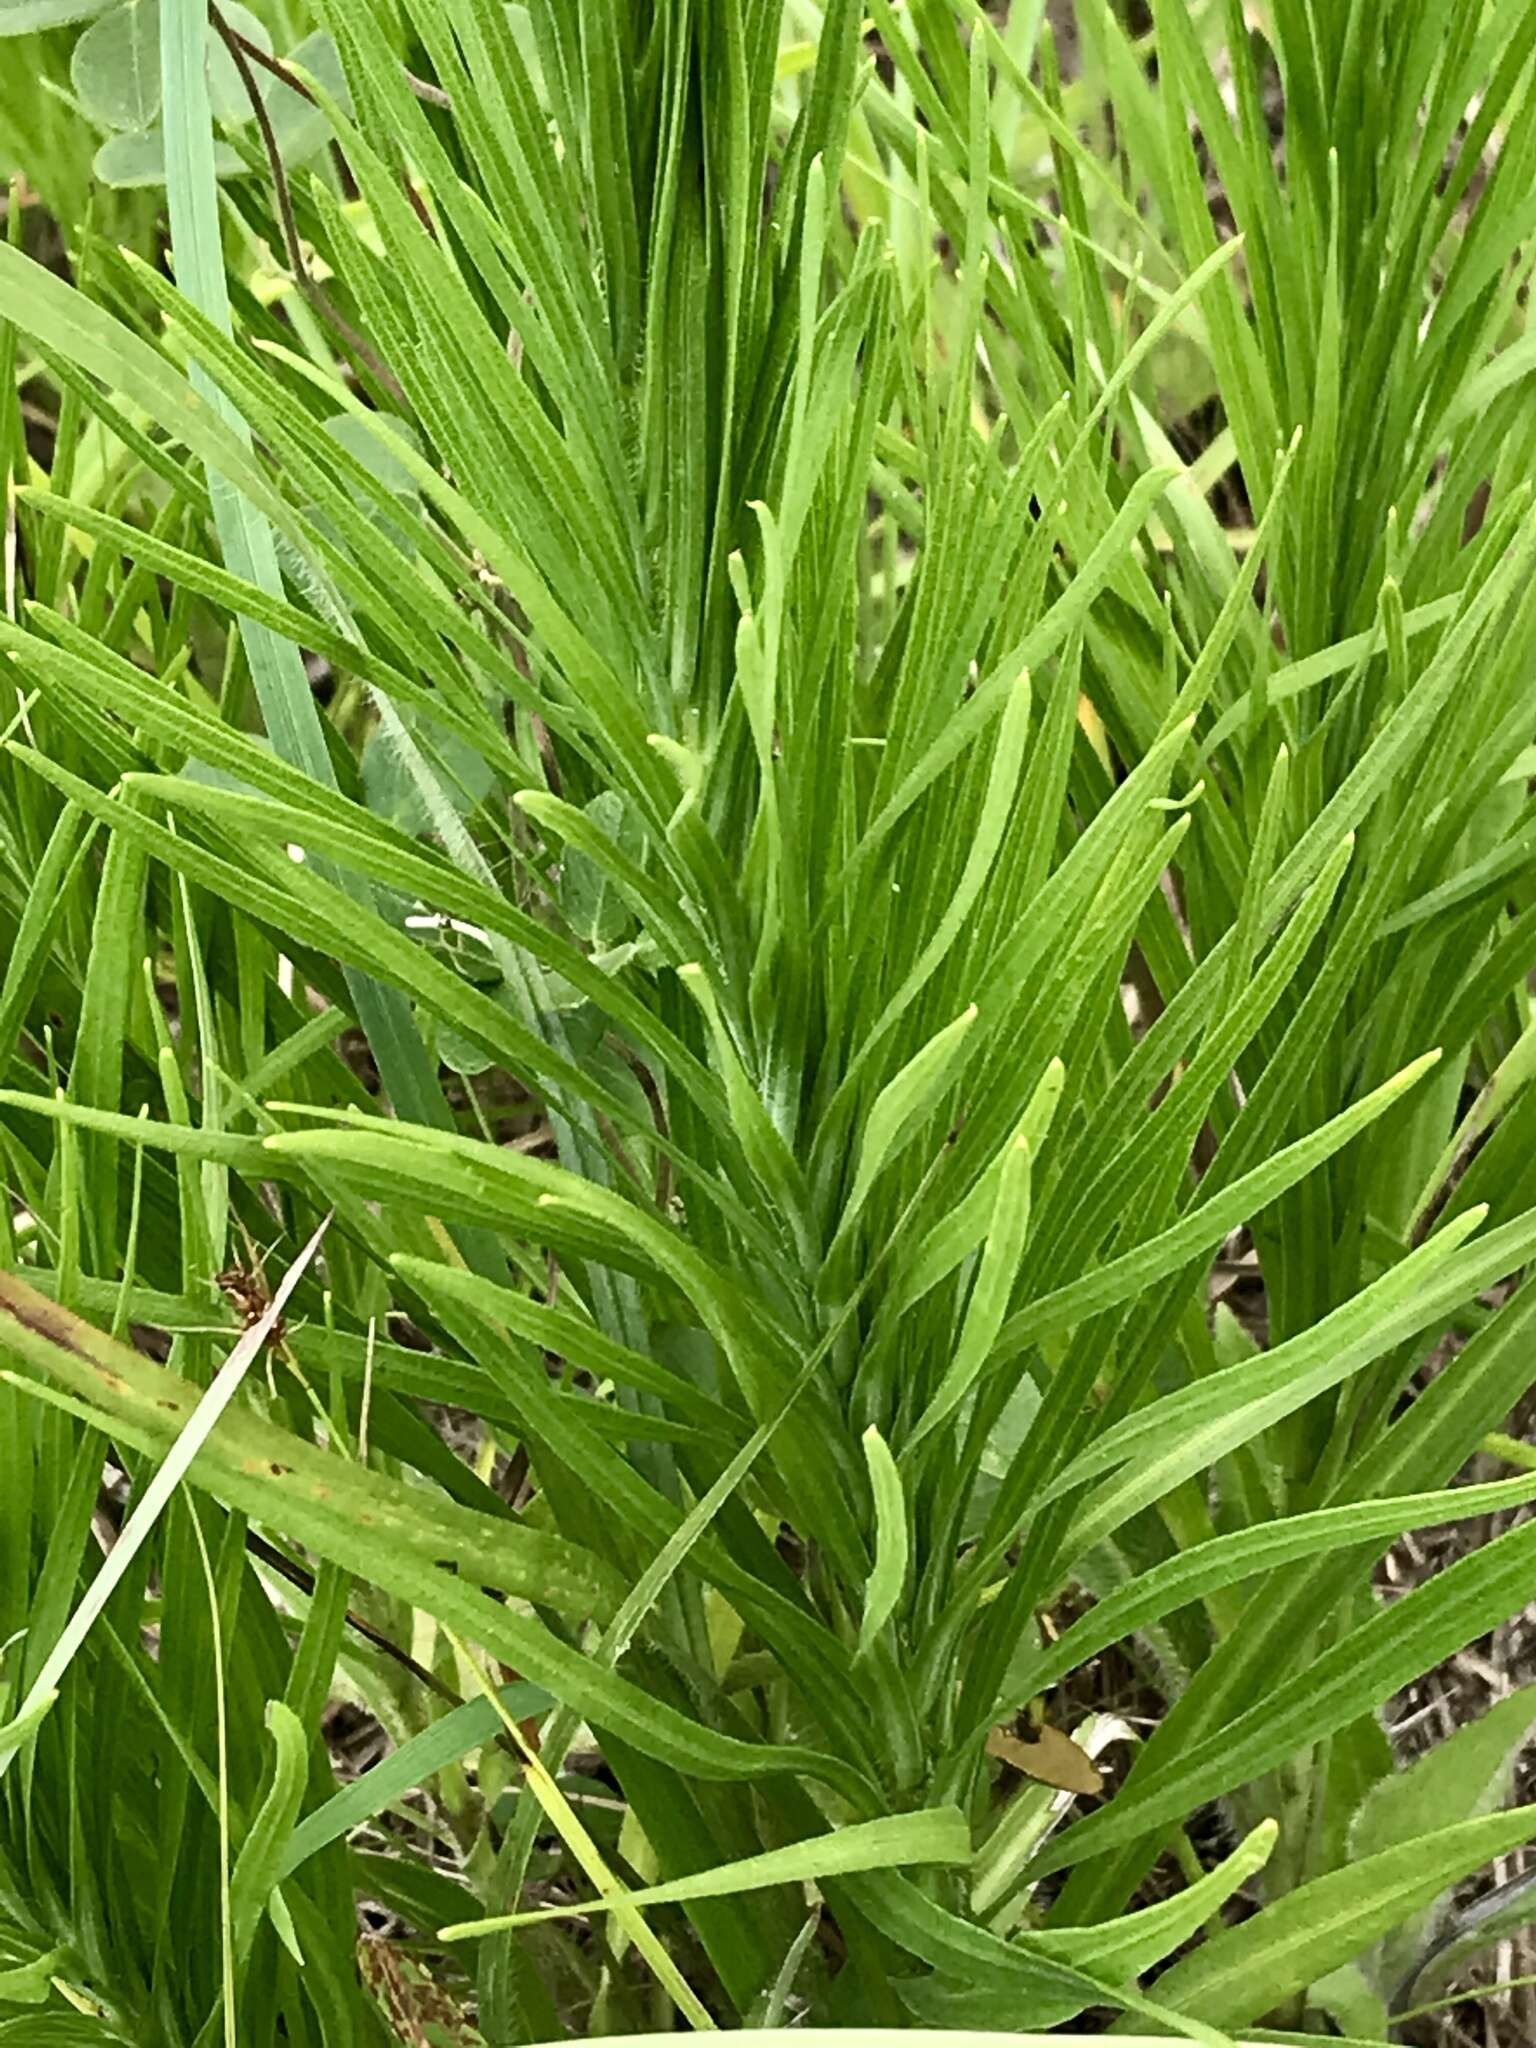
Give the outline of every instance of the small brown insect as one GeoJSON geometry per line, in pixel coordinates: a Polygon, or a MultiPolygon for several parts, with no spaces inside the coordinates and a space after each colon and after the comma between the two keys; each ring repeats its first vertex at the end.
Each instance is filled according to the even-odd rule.
{"type": "MultiPolygon", "coordinates": [[[[255,1326],[269,1310],[272,1298],[258,1257],[250,1265],[235,1263],[215,1276],[214,1283],[238,1311],[246,1329],[255,1326]]],[[[286,1336],[285,1318],[278,1316],[265,1341],[272,1348],[280,1347],[286,1336]]]]}

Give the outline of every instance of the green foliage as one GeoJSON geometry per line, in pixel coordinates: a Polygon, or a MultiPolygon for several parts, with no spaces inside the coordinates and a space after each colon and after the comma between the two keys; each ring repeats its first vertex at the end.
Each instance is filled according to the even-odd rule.
{"type": "MultiPolygon", "coordinates": [[[[97,206],[86,175],[111,192],[166,186],[166,128],[162,115],[162,0],[0,0],[0,39],[29,38],[8,48],[5,79],[0,84],[0,147],[39,184],[61,222],[71,229],[97,206]]],[[[201,34],[212,110],[222,132],[213,144],[214,166],[221,179],[245,175],[257,159],[265,121],[281,163],[295,168],[321,151],[333,132],[306,85],[288,82],[262,64],[275,50],[268,14],[288,40],[282,46],[290,79],[312,78],[346,105],[346,89],[333,40],[322,31],[292,34],[292,24],[308,13],[285,6],[257,11],[230,0],[201,34]],[[240,56],[230,46],[231,33],[244,46],[240,56]]]]}
{"type": "Polygon", "coordinates": [[[1381,1720],[1396,1692],[1524,1603],[1536,1537],[1523,1522],[1387,1605],[1371,1570],[1402,1532],[1531,1500],[1536,1480],[1450,1484],[1528,1388],[1536,1198],[1531,1176],[1536,423],[1527,392],[1533,40],[1481,8],[1157,3],[1142,35],[1106,0],[1081,0],[1079,71],[1065,78],[1040,7],[911,0],[728,0],[717,6],[341,0],[226,21],[301,65],[247,85],[193,0],[127,0],[51,32],[110,182],[166,184],[171,263],[151,265],[68,217],[79,285],[0,245],[1,432],[19,565],[0,643],[18,699],[0,758],[4,1216],[0,1386],[0,2009],[167,2042],[528,2041],[702,2017],[1045,2030],[1087,2015],[1208,2042],[1263,2023],[1385,2032],[1414,1984],[1478,1945],[1448,1893],[1532,1831],[1503,1806],[1525,1695],[1399,1770],[1381,1720]],[[1113,1649],[1163,1709],[1132,1759],[1073,1681],[1113,1649]],[[294,1287],[262,1368],[225,1373],[256,1245],[294,1287]],[[322,1738],[334,1697],[363,1700],[398,1747],[339,1789],[322,1738]],[[1216,1265],[1262,1279],[1262,1316],[1210,1310],[1216,1265]],[[357,1944],[356,1896],[382,1900],[420,1940],[357,1944]],[[1213,1808],[1231,1840],[1202,1871],[1185,1830],[1213,1808]],[[469,1459],[437,1427],[445,1406],[475,1419],[469,1459]],[[1183,1883],[1144,1899],[1172,1837],[1183,1883]]]}

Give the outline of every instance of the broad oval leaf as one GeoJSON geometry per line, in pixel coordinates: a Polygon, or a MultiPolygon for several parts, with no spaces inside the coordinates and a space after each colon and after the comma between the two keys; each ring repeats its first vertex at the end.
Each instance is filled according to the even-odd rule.
{"type": "Polygon", "coordinates": [[[89,19],[99,14],[115,0],[0,0],[0,38],[33,34],[55,27],[89,19]]]}
{"type": "MultiPolygon", "coordinates": [[[[99,148],[93,161],[93,172],[102,183],[120,190],[163,188],[166,177],[165,141],[161,127],[112,134],[99,148]]],[[[245,165],[228,143],[215,139],[213,146],[214,167],[219,176],[232,176],[244,171],[245,165]]]]}
{"type": "Polygon", "coordinates": [[[110,129],[130,131],[147,129],[158,114],[162,95],[160,55],[160,0],[120,0],[83,32],[71,59],[71,82],[81,106],[90,119],[110,129]]]}

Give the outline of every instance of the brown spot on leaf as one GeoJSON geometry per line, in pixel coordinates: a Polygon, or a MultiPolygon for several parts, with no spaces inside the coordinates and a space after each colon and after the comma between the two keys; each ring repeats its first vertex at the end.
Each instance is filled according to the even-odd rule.
{"type": "Polygon", "coordinates": [[[0,1276],[0,1307],[21,1325],[61,1348],[94,1363],[89,1352],[72,1336],[73,1320],[68,1311],[27,1289],[12,1276],[0,1276]]]}

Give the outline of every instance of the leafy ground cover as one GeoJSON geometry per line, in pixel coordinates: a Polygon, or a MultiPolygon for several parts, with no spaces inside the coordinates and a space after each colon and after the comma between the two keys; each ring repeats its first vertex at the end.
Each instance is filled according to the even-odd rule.
{"type": "Polygon", "coordinates": [[[299,10],[9,0],[3,137],[20,165],[0,254],[0,465],[6,476],[0,1326],[0,2037],[32,2042],[508,2043],[657,2028],[821,2023],[1379,2042],[1425,2025],[1534,1915],[1516,1865],[1536,1818],[1510,1795],[1536,1700],[1519,1669],[1426,1734],[1414,1708],[1525,1607],[1536,1557],[1536,1460],[1517,1433],[1531,1382],[1536,600],[1529,285],[1536,6],[1030,3],[338,0],[299,10]]]}

